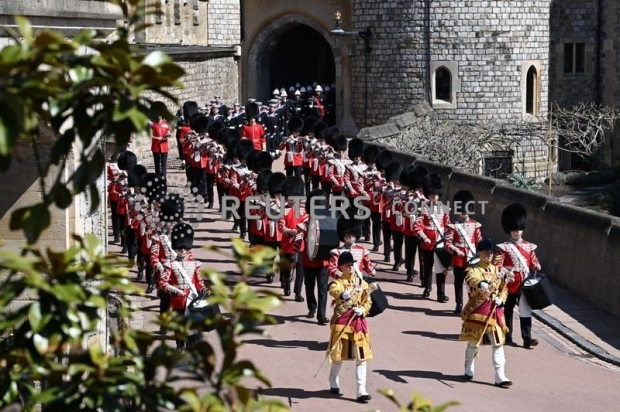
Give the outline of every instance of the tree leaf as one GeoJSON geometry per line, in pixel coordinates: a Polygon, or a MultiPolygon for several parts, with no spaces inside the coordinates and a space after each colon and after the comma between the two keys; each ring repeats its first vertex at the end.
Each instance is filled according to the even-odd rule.
{"type": "Polygon", "coordinates": [[[57,207],[64,210],[70,206],[72,202],[73,197],[72,197],[71,193],[65,185],[61,183],[59,183],[54,190],[54,201],[57,207]]]}
{"type": "Polygon", "coordinates": [[[17,209],[12,213],[9,226],[11,230],[17,230],[22,229],[26,237],[28,244],[32,245],[38,240],[43,230],[49,226],[51,222],[51,215],[46,204],[41,203],[34,206],[17,209]]]}

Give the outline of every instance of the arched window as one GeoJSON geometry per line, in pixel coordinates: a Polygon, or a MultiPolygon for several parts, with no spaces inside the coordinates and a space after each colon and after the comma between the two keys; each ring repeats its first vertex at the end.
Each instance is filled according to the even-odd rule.
{"type": "Polygon", "coordinates": [[[445,67],[440,67],[435,74],[435,99],[444,101],[451,102],[452,98],[452,76],[449,70],[445,67]]]}
{"type": "Polygon", "coordinates": [[[536,116],[538,115],[538,98],[537,94],[538,74],[536,68],[531,65],[527,72],[526,81],[526,113],[536,116]]]}

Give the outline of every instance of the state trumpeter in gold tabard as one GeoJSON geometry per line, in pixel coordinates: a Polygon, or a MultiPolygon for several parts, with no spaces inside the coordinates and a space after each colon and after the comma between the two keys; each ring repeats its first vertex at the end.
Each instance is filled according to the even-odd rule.
{"type": "Polygon", "coordinates": [[[357,399],[359,402],[366,403],[372,398],[366,390],[366,379],[367,361],[373,358],[370,342],[370,335],[367,322],[365,317],[368,313],[372,305],[370,294],[375,287],[365,282],[359,273],[354,273],[354,258],[350,252],[342,252],[339,257],[338,266],[343,275],[329,284],[329,293],[334,299],[334,313],[330,321],[331,331],[328,360],[332,364],[329,378],[331,393],[339,395],[339,373],[342,366],[342,361],[356,360],[357,399]]]}
{"type": "Polygon", "coordinates": [[[474,363],[481,343],[490,343],[493,349],[492,354],[493,364],[495,368],[495,385],[504,388],[511,386],[512,382],[505,376],[505,355],[503,346],[508,329],[505,324],[503,306],[507,297],[506,283],[509,273],[493,264],[494,246],[490,239],[482,239],[477,246],[477,253],[480,259],[478,263],[466,269],[465,281],[471,288],[471,295],[461,314],[463,324],[459,339],[468,341],[465,358],[465,368],[464,377],[470,381],[474,375],[474,363]]]}

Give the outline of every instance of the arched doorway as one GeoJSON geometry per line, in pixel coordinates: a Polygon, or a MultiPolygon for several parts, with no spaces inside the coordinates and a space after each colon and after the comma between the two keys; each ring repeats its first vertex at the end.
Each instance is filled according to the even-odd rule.
{"type": "Polygon", "coordinates": [[[270,90],[283,87],[288,91],[289,87],[298,83],[305,87],[316,82],[323,86],[335,84],[335,63],[330,44],[317,31],[305,25],[299,25],[282,34],[272,50],[270,61],[270,90]]]}

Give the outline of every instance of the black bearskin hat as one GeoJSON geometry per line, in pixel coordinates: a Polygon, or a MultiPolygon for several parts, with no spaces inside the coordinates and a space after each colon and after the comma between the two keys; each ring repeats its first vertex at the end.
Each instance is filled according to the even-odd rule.
{"type": "Polygon", "coordinates": [[[240,140],[241,136],[240,132],[236,129],[231,129],[229,128],[224,131],[225,135],[225,141],[227,142],[233,140],[240,140]]]}
{"type": "Polygon", "coordinates": [[[503,230],[507,233],[518,230],[525,230],[527,219],[527,210],[522,204],[518,203],[514,203],[503,209],[501,220],[503,230]]]}
{"type": "Polygon", "coordinates": [[[414,165],[411,177],[411,188],[416,189],[423,188],[424,184],[424,179],[428,174],[428,170],[425,166],[419,165],[414,165]]]}
{"type": "Polygon", "coordinates": [[[360,238],[362,234],[362,221],[357,219],[351,218],[346,218],[342,214],[337,221],[337,233],[339,238],[343,243],[346,233],[353,233],[356,239],[360,238]]]}
{"type": "Polygon", "coordinates": [[[384,171],[386,167],[393,159],[393,154],[390,150],[384,149],[377,154],[375,161],[376,168],[380,171],[384,171]]]}
{"type": "Polygon", "coordinates": [[[154,173],[147,173],[142,176],[140,184],[140,190],[142,194],[146,197],[149,203],[156,201],[162,203],[165,199],[167,191],[167,185],[166,180],[162,177],[154,173]]]}
{"type": "Polygon", "coordinates": [[[140,186],[140,182],[142,177],[147,173],[146,167],[138,164],[131,168],[128,173],[127,185],[130,187],[140,186]]]}
{"type": "Polygon", "coordinates": [[[414,167],[413,165],[408,166],[402,170],[399,176],[399,181],[402,186],[406,186],[407,188],[411,188],[411,178],[414,167]]]}
{"type": "Polygon", "coordinates": [[[269,190],[269,181],[273,173],[271,170],[266,169],[261,171],[257,174],[256,185],[257,192],[261,193],[270,191],[269,190]]]}
{"type": "Polygon", "coordinates": [[[430,173],[424,178],[423,187],[424,195],[428,198],[431,194],[435,194],[441,196],[443,187],[440,174],[435,173],[430,173]]]}
{"type": "Polygon", "coordinates": [[[249,122],[249,119],[253,118],[258,121],[259,115],[259,106],[255,103],[253,102],[246,105],[245,113],[246,117],[247,118],[249,122]]]}
{"type": "Polygon", "coordinates": [[[363,159],[366,164],[374,164],[377,157],[377,156],[381,150],[378,146],[374,145],[368,145],[364,148],[363,159]]]}
{"type": "Polygon", "coordinates": [[[224,122],[218,121],[213,122],[208,128],[208,133],[209,137],[213,140],[217,140],[220,131],[225,128],[224,122]]]}
{"type": "Polygon", "coordinates": [[[349,141],[348,146],[348,157],[351,159],[358,157],[362,157],[364,153],[364,148],[365,144],[364,141],[358,138],[354,138],[349,141]]]}
{"type": "Polygon", "coordinates": [[[315,138],[316,138],[320,140],[325,140],[325,138],[327,134],[328,129],[328,125],[324,122],[320,121],[314,126],[314,130],[313,130],[315,138]]]}
{"type": "Polygon", "coordinates": [[[313,189],[308,195],[306,199],[305,209],[308,214],[312,217],[316,215],[327,216],[327,211],[329,206],[327,200],[327,195],[325,191],[321,189],[313,189]],[[312,202],[314,204],[315,210],[312,209],[312,202]],[[313,202],[312,199],[316,199],[313,202]]]}
{"type": "Polygon", "coordinates": [[[164,201],[162,202],[159,214],[160,221],[165,222],[177,222],[183,219],[184,213],[184,202],[180,195],[175,193],[168,193],[165,197],[164,201]]]}
{"type": "Polygon", "coordinates": [[[191,225],[187,223],[177,223],[172,228],[170,237],[171,241],[171,246],[173,250],[184,249],[189,250],[193,248],[194,235],[194,231],[191,225]]]}
{"type": "Polygon", "coordinates": [[[238,157],[237,156],[236,148],[240,140],[241,139],[232,139],[228,141],[227,142],[226,146],[227,150],[227,155],[230,159],[238,157]]]}
{"type": "Polygon", "coordinates": [[[208,132],[209,128],[209,119],[203,114],[198,114],[200,115],[194,117],[192,120],[192,128],[196,133],[201,134],[205,134],[208,132]]]}
{"type": "Polygon", "coordinates": [[[117,160],[117,165],[119,169],[124,171],[128,171],[137,164],[137,156],[132,152],[128,150],[124,150],[119,156],[117,160]]]}
{"type": "Polygon", "coordinates": [[[246,163],[249,170],[253,172],[257,173],[256,168],[256,157],[260,151],[254,149],[247,155],[246,159],[246,163]]]}
{"type": "Polygon", "coordinates": [[[336,134],[338,135],[333,136],[331,143],[332,148],[336,151],[346,151],[348,142],[345,136],[341,134],[336,134]]]}
{"type": "Polygon", "coordinates": [[[272,167],[273,160],[271,156],[268,152],[263,151],[259,151],[254,159],[255,171],[256,173],[260,173],[261,171],[271,169],[272,167]]]}
{"type": "Polygon", "coordinates": [[[247,158],[254,149],[254,143],[250,140],[245,138],[240,140],[239,141],[236,146],[236,154],[239,159],[247,159],[247,158]]]}
{"type": "Polygon", "coordinates": [[[314,116],[309,116],[304,119],[304,126],[301,132],[299,133],[303,136],[307,136],[310,132],[314,133],[314,128],[319,121],[321,120],[314,116]]]}
{"type": "Polygon", "coordinates": [[[457,202],[461,204],[461,205],[465,205],[466,203],[473,202],[474,200],[474,195],[469,191],[465,190],[461,190],[454,194],[453,200],[456,204],[457,202]]]}
{"type": "Polygon", "coordinates": [[[302,118],[298,116],[294,116],[289,120],[288,124],[288,128],[289,134],[302,132],[301,131],[304,126],[304,122],[302,118]]]}
{"type": "Polygon", "coordinates": [[[285,197],[304,196],[305,186],[303,179],[299,177],[293,176],[289,176],[284,180],[283,184],[283,188],[282,192],[285,197]]]}
{"type": "Polygon", "coordinates": [[[401,163],[396,161],[392,161],[386,165],[385,170],[385,178],[387,182],[394,182],[398,181],[403,170],[403,167],[401,163]]]}
{"type": "Polygon", "coordinates": [[[189,123],[190,119],[197,113],[199,113],[199,108],[198,104],[194,101],[186,101],[183,105],[183,116],[186,122],[189,123]]]}
{"type": "Polygon", "coordinates": [[[331,145],[334,137],[335,136],[341,133],[341,129],[337,126],[330,126],[325,137],[325,142],[330,145],[331,145]]]}
{"type": "Polygon", "coordinates": [[[281,194],[283,191],[283,184],[286,177],[283,173],[279,172],[275,172],[277,173],[273,173],[269,179],[268,186],[270,195],[273,197],[277,194],[281,194]]]}

